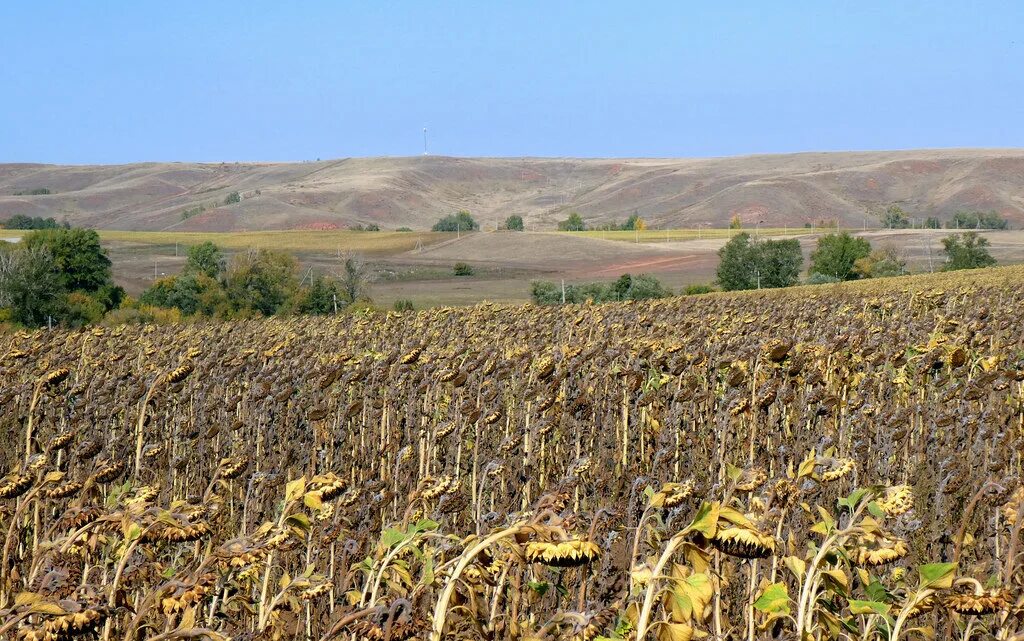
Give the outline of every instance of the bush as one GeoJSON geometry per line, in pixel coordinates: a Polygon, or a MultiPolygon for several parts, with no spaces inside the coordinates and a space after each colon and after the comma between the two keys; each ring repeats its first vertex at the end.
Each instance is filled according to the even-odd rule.
{"type": "Polygon", "coordinates": [[[408,299],[398,299],[394,301],[393,306],[394,311],[399,312],[406,312],[414,310],[414,306],[412,301],[408,299]]]}
{"type": "Polygon", "coordinates": [[[829,274],[825,274],[818,272],[813,272],[805,282],[808,285],[812,285],[833,284],[843,282],[841,279],[829,274]]]}
{"type": "MultiPolygon", "coordinates": [[[[654,276],[647,274],[635,275],[625,274],[612,283],[595,282],[576,284],[568,284],[564,286],[565,303],[579,303],[590,301],[597,303],[660,298],[670,296],[671,292],[666,288],[654,276]]],[[[546,305],[553,305],[562,303],[563,289],[561,284],[548,281],[533,281],[531,285],[531,296],[535,304],[546,305]]]]}
{"type": "Polygon", "coordinates": [[[379,225],[375,223],[372,223],[367,225],[357,224],[350,227],[350,230],[355,231],[359,231],[378,232],[382,230],[379,225]]]}
{"type": "Polygon", "coordinates": [[[239,192],[235,191],[230,193],[225,197],[224,202],[225,205],[229,205],[239,203],[241,199],[239,192]]]}
{"type": "Polygon", "coordinates": [[[586,230],[586,224],[578,212],[571,212],[567,219],[558,223],[558,229],[562,231],[582,231],[586,230]]]}
{"type": "Polygon", "coordinates": [[[717,271],[717,280],[722,289],[727,291],[785,287],[793,285],[798,282],[803,260],[802,252],[799,243],[796,239],[780,240],[772,240],[753,242],[749,234],[743,231],[735,236],[718,251],[720,262],[717,271]]]}
{"type": "Polygon", "coordinates": [[[311,285],[302,292],[300,302],[298,306],[298,311],[304,314],[320,315],[333,314],[338,310],[347,306],[348,302],[342,289],[337,282],[327,279],[322,276],[316,276],[311,285]]]}
{"type": "Polygon", "coordinates": [[[479,230],[479,225],[468,212],[463,210],[451,215],[439,219],[432,227],[432,231],[439,232],[449,232],[470,231],[479,230]]]}
{"type": "Polygon", "coordinates": [[[904,229],[910,227],[910,221],[906,213],[898,205],[891,205],[882,216],[881,220],[883,227],[890,229],[904,229]]]}
{"type": "Polygon", "coordinates": [[[854,268],[856,261],[866,257],[871,253],[871,244],[865,239],[851,236],[847,231],[837,234],[830,234],[823,236],[818,240],[817,247],[811,255],[811,264],[809,271],[813,274],[827,274],[839,280],[850,280],[856,278],[858,274],[854,268]]]}
{"type": "Polygon", "coordinates": [[[949,271],[978,268],[991,266],[996,264],[996,260],[988,251],[989,242],[987,238],[982,237],[975,232],[968,232],[958,235],[950,235],[942,240],[944,251],[947,255],[947,262],[942,266],[942,271],[949,271]]]}
{"type": "Polygon", "coordinates": [[[403,226],[404,227],[400,227],[395,230],[397,232],[410,232],[414,231],[411,228],[403,226]]]}
{"type": "Polygon", "coordinates": [[[684,288],[683,295],[698,295],[710,293],[716,291],[714,287],[702,284],[697,284],[695,285],[690,285],[684,288]]]}
{"type": "Polygon", "coordinates": [[[48,188],[43,187],[39,188],[32,188],[27,190],[17,191],[12,195],[19,196],[28,195],[32,196],[37,195],[49,195],[53,192],[48,188]]]}
{"type": "Polygon", "coordinates": [[[518,215],[511,215],[506,219],[505,224],[505,229],[512,231],[524,231],[524,223],[522,217],[518,215]]]}
{"type": "Polygon", "coordinates": [[[475,273],[473,267],[463,262],[459,262],[454,265],[453,270],[455,276],[471,276],[475,273]]]}

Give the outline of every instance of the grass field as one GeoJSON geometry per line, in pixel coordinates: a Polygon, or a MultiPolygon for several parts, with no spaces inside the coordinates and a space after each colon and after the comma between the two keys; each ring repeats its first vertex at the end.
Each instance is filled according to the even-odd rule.
{"type": "MultiPolygon", "coordinates": [[[[218,232],[164,232],[97,230],[103,243],[130,243],[134,244],[172,246],[178,244],[189,246],[211,241],[226,249],[233,250],[253,248],[264,248],[296,253],[303,252],[329,253],[339,251],[351,251],[369,255],[389,255],[412,250],[420,245],[424,246],[455,238],[457,234],[428,232],[388,232],[334,231],[275,231],[222,233],[218,232]]],[[[3,235],[9,237],[19,237],[27,232],[16,230],[4,230],[3,235]]]]}
{"type": "Polygon", "coordinates": [[[560,232],[567,234],[599,239],[632,242],[648,243],[657,242],[670,242],[705,239],[725,239],[745,232],[753,235],[776,236],[796,235],[822,233],[833,230],[824,230],[819,228],[789,227],[769,228],[760,228],[735,229],[713,228],[681,229],[648,229],[640,231],[610,231],[590,230],[579,232],[560,232]]]}

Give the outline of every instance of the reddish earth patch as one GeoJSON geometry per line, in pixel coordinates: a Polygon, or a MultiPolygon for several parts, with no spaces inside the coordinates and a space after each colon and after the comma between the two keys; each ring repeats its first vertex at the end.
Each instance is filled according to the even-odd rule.
{"type": "Polygon", "coordinates": [[[618,263],[596,270],[592,270],[588,273],[596,274],[619,273],[654,272],[673,270],[685,264],[697,260],[701,257],[697,255],[685,255],[653,260],[618,263]]]}

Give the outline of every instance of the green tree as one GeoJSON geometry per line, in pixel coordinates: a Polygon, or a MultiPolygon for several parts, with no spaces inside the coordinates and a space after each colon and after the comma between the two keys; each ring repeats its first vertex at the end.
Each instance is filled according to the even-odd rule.
{"type": "Polygon", "coordinates": [[[890,229],[903,229],[910,226],[910,221],[905,211],[897,205],[893,204],[887,208],[886,212],[882,215],[881,220],[883,227],[890,229]]]}
{"type": "Polygon", "coordinates": [[[432,227],[432,231],[439,232],[473,231],[479,229],[479,225],[473,218],[468,211],[462,210],[455,214],[444,217],[438,220],[432,227]]]}
{"type": "Polygon", "coordinates": [[[111,261],[101,246],[99,236],[96,231],[89,229],[45,229],[28,233],[21,242],[28,248],[45,248],[52,258],[54,268],[60,276],[64,289],[68,291],[79,290],[90,293],[95,292],[111,282],[111,261]]]}
{"type": "Polygon", "coordinates": [[[941,224],[940,220],[936,217],[929,217],[925,219],[924,227],[930,229],[937,229],[941,228],[941,224]]]}
{"type": "Polygon", "coordinates": [[[586,224],[578,212],[573,211],[569,215],[567,219],[558,223],[558,229],[564,231],[584,231],[586,228],[586,224]]]}
{"type": "Polygon", "coordinates": [[[726,291],[753,289],[756,288],[756,263],[755,252],[749,233],[743,232],[734,236],[718,251],[719,261],[716,276],[719,286],[726,291]]]}
{"type": "Polygon", "coordinates": [[[265,249],[234,255],[225,276],[225,291],[232,307],[238,312],[257,312],[264,315],[271,315],[280,310],[296,287],[295,273],[297,266],[296,260],[290,255],[265,249]]]}
{"type": "Polygon", "coordinates": [[[360,255],[348,254],[343,257],[342,270],[339,280],[339,285],[347,303],[354,303],[362,298],[367,298],[369,285],[371,281],[371,273],[369,267],[360,255]]]}
{"type": "Polygon", "coordinates": [[[799,243],[796,239],[752,242],[750,235],[744,231],[735,236],[719,250],[720,263],[716,273],[718,285],[725,291],[751,289],[786,287],[797,283],[803,262],[803,258],[799,243]]]}
{"type": "Polygon", "coordinates": [[[211,278],[215,278],[224,270],[224,258],[222,252],[218,246],[212,242],[206,241],[189,248],[185,271],[187,273],[203,274],[211,278]]]}
{"type": "Polygon", "coordinates": [[[303,293],[298,309],[303,314],[323,315],[332,314],[349,304],[343,291],[337,282],[319,275],[314,277],[311,284],[303,293]]]}
{"type": "Polygon", "coordinates": [[[524,221],[520,215],[510,215],[505,222],[505,229],[512,231],[524,231],[524,221]]]}
{"type": "Polygon", "coordinates": [[[754,245],[757,264],[758,288],[773,288],[788,287],[794,285],[798,282],[803,263],[803,257],[799,241],[795,239],[773,240],[760,241],[754,245]]]}
{"type": "Polygon", "coordinates": [[[873,278],[899,276],[906,273],[906,262],[892,246],[874,250],[868,256],[855,260],[854,271],[862,278],[873,278]]]}
{"type": "Polygon", "coordinates": [[[239,203],[241,199],[239,192],[233,191],[226,196],[224,200],[224,204],[229,205],[239,203]]]}
{"type": "Polygon", "coordinates": [[[871,245],[866,239],[851,236],[846,232],[823,235],[818,241],[817,248],[810,255],[811,264],[809,270],[810,274],[818,273],[828,275],[841,280],[850,280],[859,276],[854,269],[856,261],[867,256],[871,253],[871,245]]]}
{"type": "Polygon", "coordinates": [[[217,316],[225,313],[229,306],[227,294],[218,282],[206,274],[199,272],[186,272],[178,276],[164,278],[157,281],[140,295],[139,302],[143,304],[157,307],[179,309],[183,315],[217,316]]]}
{"type": "Polygon", "coordinates": [[[455,276],[471,276],[474,274],[474,270],[472,266],[466,263],[462,262],[456,262],[453,268],[453,272],[455,276]]]}
{"type": "Polygon", "coordinates": [[[1008,228],[1008,221],[997,213],[993,211],[985,212],[958,211],[947,224],[947,228],[964,229],[989,229],[996,230],[1008,228]]]}
{"type": "Polygon", "coordinates": [[[0,250],[0,308],[10,309],[11,320],[27,326],[36,327],[46,325],[49,319],[59,320],[65,310],[67,291],[60,275],[55,268],[53,258],[46,247],[20,247],[0,250]]]}
{"type": "Polygon", "coordinates": [[[988,250],[989,242],[987,238],[982,237],[975,232],[965,232],[967,233],[950,235],[942,240],[947,259],[942,268],[945,271],[980,268],[995,265],[997,261],[991,255],[988,250]]]}

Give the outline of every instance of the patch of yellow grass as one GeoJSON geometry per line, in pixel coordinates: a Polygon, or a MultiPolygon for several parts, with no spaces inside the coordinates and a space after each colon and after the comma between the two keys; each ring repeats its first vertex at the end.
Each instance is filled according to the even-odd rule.
{"type": "Polygon", "coordinates": [[[667,242],[709,239],[730,238],[735,235],[745,232],[752,235],[773,236],[798,235],[813,233],[821,233],[835,230],[810,229],[801,227],[773,228],[762,227],[758,230],[752,229],[736,229],[714,228],[692,229],[670,229],[666,230],[648,229],[640,231],[610,231],[590,230],[579,232],[559,232],[592,238],[630,242],[667,242]]]}
{"type": "MultiPolygon", "coordinates": [[[[177,242],[186,247],[210,241],[225,249],[234,250],[253,248],[263,248],[293,253],[306,251],[324,253],[351,251],[369,255],[390,255],[412,250],[419,246],[425,247],[455,237],[455,233],[421,232],[366,232],[342,230],[315,231],[311,230],[238,232],[187,232],[98,230],[102,242],[147,245],[173,245],[177,242]]],[[[19,237],[27,232],[12,230],[4,230],[4,234],[11,237],[19,237]]]]}

